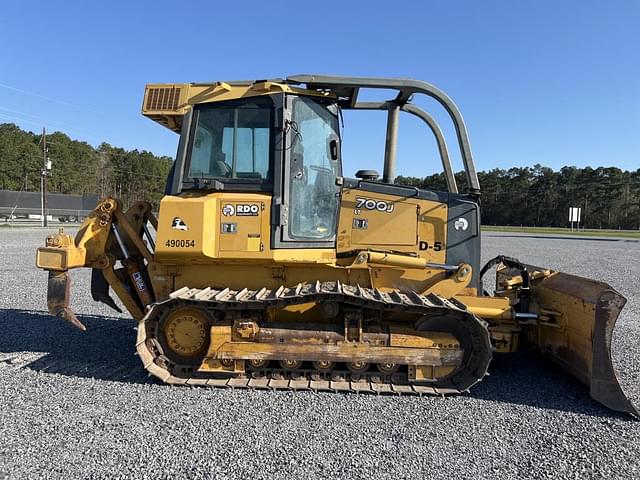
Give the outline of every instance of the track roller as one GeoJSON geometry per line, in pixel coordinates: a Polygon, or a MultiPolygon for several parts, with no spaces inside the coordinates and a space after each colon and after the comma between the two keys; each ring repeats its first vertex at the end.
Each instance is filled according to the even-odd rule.
{"type": "Polygon", "coordinates": [[[265,368],[268,364],[268,360],[248,360],[247,363],[249,367],[250,368],[254,370],[260,370],[265,368]]]}
{"type": "Polygon", "coordinates": [[[369,367],[369,364],[365,362],[351,362],[346,364],[347,368],[351,373],[355,374],[359,374],[363,373],[367,371],[369,367]]]}
{"type": "Polygon", "coordinates": [[[397,372],[400,366],[399,364],[391,363],[378,363],[380,364],[376,364],[376,367],[379,372],[385,374],[389,375],[394,373],[397,372]]]}
{"type": "Polygon", "coordinates": [[[303,362],[300,360],[284,359],[286,360],[281,360],[279,363],[282,368],[289,371],[299,369],[302,365],[303,362]]]}
{"type": "Polygon", "coordinates": [[[335,365],[334,362],[328,361],[315,361],[311,364],[313,364],[314,369],[318,371],[318,372],[325,373],[329,372],[333,369],[335,365]]]}

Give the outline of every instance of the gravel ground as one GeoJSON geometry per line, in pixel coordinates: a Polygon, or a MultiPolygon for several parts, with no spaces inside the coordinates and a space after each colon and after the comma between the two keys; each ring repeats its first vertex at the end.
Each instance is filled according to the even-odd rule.
{"type": "MultiPolygon", "coordinates": [[[[34,268],[34,250],[46,236],[40,229],[0,229],[0,478],[306,478],[626,478],[640,478],[640,424],[606,410],[590,399],[586,390],[578,383],[526,353],[494,360],[490,375],[468,395],[448,398],[430,398],[206,389],[164,386],[145,376],[134,354],[134,321],[90,300],[88,271],[74,271],[74,309],[89,327],[84,334],[45,314],[46,275],[34,268]]],[[[640,399],[640,241],[567,238],[488,233],[483,236],[485,260],[501,252],[530,262],[610,282],[629,299],[616,331],[614,356],[622,385],[637,403],[640,399]]]]}

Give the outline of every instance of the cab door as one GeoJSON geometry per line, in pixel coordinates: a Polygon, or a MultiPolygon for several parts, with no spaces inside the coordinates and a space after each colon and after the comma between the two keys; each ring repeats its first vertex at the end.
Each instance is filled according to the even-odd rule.
{"type": "Polygon", "coordinates": [[[336,181],[341,174],[337,111],[335,104],[319,101],[310,97],[287,96],[284,125],[283,143],[284,157],[282,173],[282,190],[279,220],[274,236],[275,242],[274,248],[334,248],[335,244],[340,196],[340,189],[336,181]]]}

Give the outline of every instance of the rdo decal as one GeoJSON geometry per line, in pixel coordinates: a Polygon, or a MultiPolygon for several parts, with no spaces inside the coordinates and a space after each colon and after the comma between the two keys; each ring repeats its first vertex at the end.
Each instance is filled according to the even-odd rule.
{"type": "Polygon", "coordinates": [[[236,204],[236,216],[257,216],[260,210],[259,206],[256,204],[236,204]]]}

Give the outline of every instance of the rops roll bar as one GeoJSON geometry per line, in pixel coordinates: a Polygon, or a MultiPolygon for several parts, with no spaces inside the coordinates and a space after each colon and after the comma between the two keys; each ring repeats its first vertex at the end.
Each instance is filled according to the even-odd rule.
{"type": "Polygon", "coordinates": [[[429,96],[439,102],[449,114],[455,128],[470,194],[480,196],[480,188],[466,128],[462,115],[452,99],[440,89],[426,82],[407,79],[329,76],[301,74],[287,77],[286,82],[290,84],[305,84],[306,88],[331,92],[336,95],[340,106],[345,109],[378,110],[388,110],[383,181],[392,184],[395,176],[398,119],[400,109],[421,118],[429,127],[436,137],[447,184],[450,192],[458,192],[446,144],[440,128],[433,118],[417,106],[410,103],[413,95],[419,93],[429,96]],[[398,94],[395,99],[381,102],[357,102],[359,88],[384,89],[398,90],[398,94]]]}

